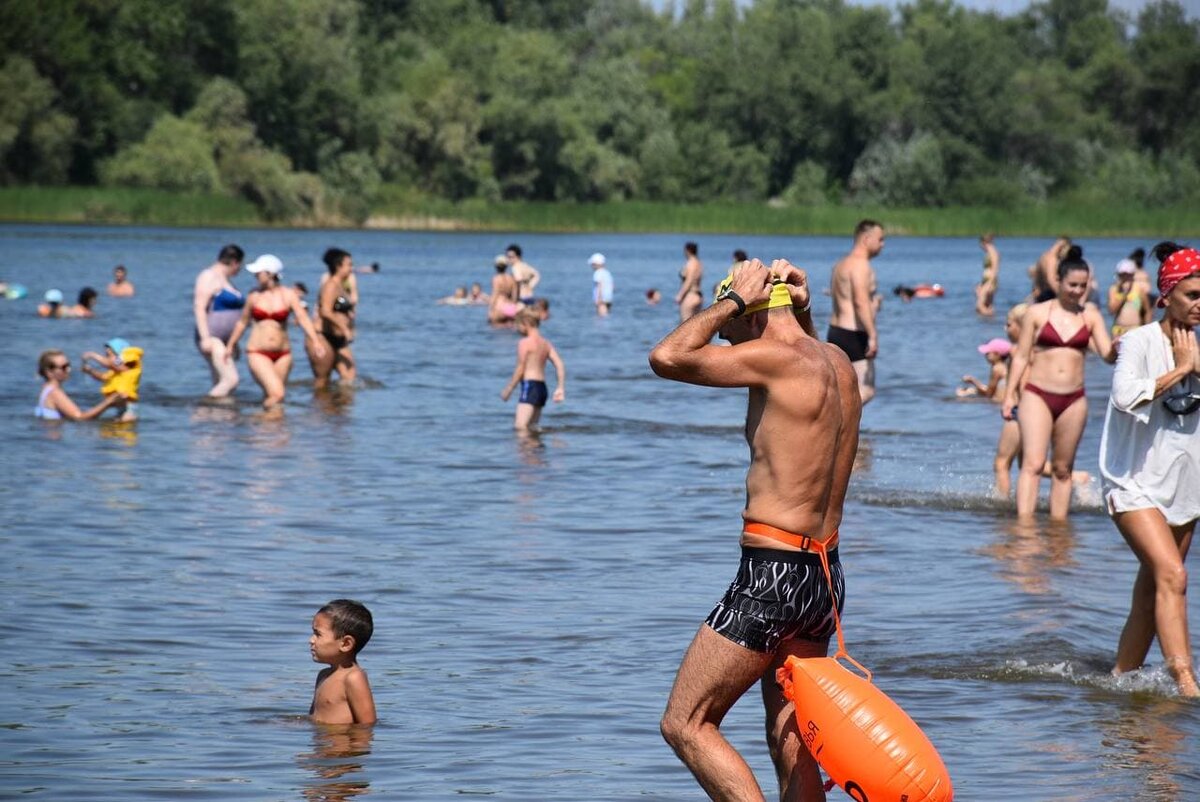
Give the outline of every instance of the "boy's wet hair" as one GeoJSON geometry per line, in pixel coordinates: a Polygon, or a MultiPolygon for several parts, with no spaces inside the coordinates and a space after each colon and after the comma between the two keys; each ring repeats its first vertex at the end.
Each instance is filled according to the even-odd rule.
{"type": "Polygon", "coordinates": [[[357,655],[370,639],[373,633],[373,619],[368,609],[358,601],[347,599],[338,599],[330,602],[321,608],[317,613],[329,616],[335,637],[340,638],[346,635],[352,636],[355,642],[353,654],[357,655]]]}

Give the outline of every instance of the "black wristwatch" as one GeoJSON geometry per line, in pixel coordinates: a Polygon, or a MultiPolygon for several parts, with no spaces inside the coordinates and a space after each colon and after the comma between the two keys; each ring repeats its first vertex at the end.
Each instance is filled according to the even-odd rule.
{"type": "Polygon", "coordinates": [[[731,300],[737,305],[737,310],[733,316],[735,318],[740,316],[746,311],[746,304],[742,298],[735,292],[731,289],[727,288],[716,297],[717,302],[728,299],[731,300]]]}

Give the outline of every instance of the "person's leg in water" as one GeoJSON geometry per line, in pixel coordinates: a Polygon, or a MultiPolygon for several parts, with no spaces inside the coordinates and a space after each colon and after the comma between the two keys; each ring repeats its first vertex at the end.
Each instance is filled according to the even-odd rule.
{"type": "MultiPolygon", "coordinates": [[[[285,395],[285,387],[284,382],[276,371],[276,363],[268,356],[255,352],[247,352],[247,361],[252,375],[263,391],[262,407],[269,409],[281,403],[285,395]]],[[[286,360],[290,368],[291,354],[281,358],[280,362],[286,360]]]]}
{"type": "Polygon", "coordinates": [[[224,342],[214,337],[212,341],[211,351],[204,355],[209,362],[214,380],[214,386],[209,390],[208,395],[215,398],[227,397],[238,385],[239,379],[235,361],[232,357],[226,359],[228,348],[224,342]]]}
{"type": "Polygon", "coordinates": [[[828,638],[823,642],[795,640],[785,642],[762,677],[760,684],[766,715],[767,744],[776,772],[781,802],[825,800],[824,788],[818,765],[801,739],[798,731],[794,705],[786,700],[776,678],[776,671],[784,665],[788,656],[803,658],[828,656],[828,638]]]}
{"type": "Polygon", "coordinates": [[[729,709],[773,664],[773,654],[750,650],[719,634],[704,623],[691,643],[679,668],[660,726],[663,737],[713,800],[761,800],[766,799],[748,764],[719,731],[719,726],[729,709]]]}
{"type": "Polygon", "coordinates": [[[1011,492],[1011,469],[1013,462],[1017,461],[1021,447],[1020,428],[1018,423],[1014,420],[1008,421],[1002,419],[1002,425],[998,439],[994,461],[994,495],[999,498],[1007,499],[1011,492]]]}
{"type": "Polygon", "coordinates": [[[875,372],[874,359],[866,359],[851,362],[857,376],[862,406],[864,406],[875,396],[875,372]]]}
{"type": "Polygon", "coordinates": [[[514,430],[525,432],[530,431],[540,415],[540,408],[525,402],[519,402],[517,405],[514,420],[514,430]]]}
{"type": "Polygon", "coordinates": [[[1086,424],[1087,412],[1087,398],[1079,398],[1063,411],[1053,425],[1051,459],[1050,518],[1056,520],[1065,520],[1069,514],[1073,482],[1073,468],[1076,452],[1086,424]]]}
{"type": "Polygon", "coordinates": [[[1055,423],[1051,411],[1044,400],[1034,393],[1022,392],[1018,419],[1021,443],[1021,465],[1017,480],[1016,502],[1018,518],[1031,518],[1035,515],[1041,476],[1055,423]]]}
{"type": "Polygon", "coordinates": [[[1200,696],[1200,692],[1191,658],[1186,596],[1187,575],[1184,564],[1194,532],[1195,522],[1172,528],[1156,508],[1117,512],[1113,517],[1114,523],[1139,560],[1139,568],[1132,592],[1130,611],[1119,640],[1113,674],[1118,675],[1143,666],[1153,640],[1157,633],[1165,665],[1178,684],[1180,693],[1186,696],[1200,696]]]}
{"type": "Polygon", "coordinates": [[[349,346],[345,346],[337,351],[334,365],[339,377],[339,382],[346,384],[352,383],[356,377],[356,365],[354,356],[349,346]]]}
{"type": "Polygon", "coordinates": [[[336,356],[334,349],[324,335],[318,331],[319,340],[324,349],[324,354],[319,357],[315,355],[312,342],[305,338],[305,346],[314,378],[314,390],[324,389],[328,386],[333,369],[336,356]]]}

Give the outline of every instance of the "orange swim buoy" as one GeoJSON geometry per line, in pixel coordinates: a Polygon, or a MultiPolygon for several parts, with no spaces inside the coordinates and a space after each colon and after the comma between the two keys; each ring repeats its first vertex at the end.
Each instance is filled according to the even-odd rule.
{"type": "MultiPolygon", "coordinates": [[[[835,602],[834,613],[839,648],[833,657],[813,658],[789,657],[776,674],[786,699],[794,703],[799,736],[818,763],[838,786],[857,802],[952,802],[953,790],[947,770],[936,749],[915,722],[900,707],[871,682],[872,673],[847,655],[835,602]],[[837,662],[842,659],[864,672],[863,678],[837,662]]],[[[828,559],[823,544],[813,544],[819,553],[829,581],[828,559]]]]}

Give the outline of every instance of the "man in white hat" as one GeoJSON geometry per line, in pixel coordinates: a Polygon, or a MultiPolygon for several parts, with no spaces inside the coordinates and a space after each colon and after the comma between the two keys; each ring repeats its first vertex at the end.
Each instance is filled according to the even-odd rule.
{"type": "Polygon", "coordinates": [[[1111,330],[1113,337],[1118,337],[1130,330],[1150,322],[1153,311],[1152,306],[1141,287],[1136,280],[1137,266],[1133,259],[1123,259],[1117,264],[1114,283],[1108,288],[1107,309],[1113,317],[1111,330]]]}
{"type": "Polygon", "coordinates": [[[589,258],[589,263],[593,270],[593,280],[594,284],[593,297],[597,312],[599,316],[607,316],[611,311],[614,285],[612,275],[606,267],[606,257],[601,253],[595,253],[589,258]]]}

